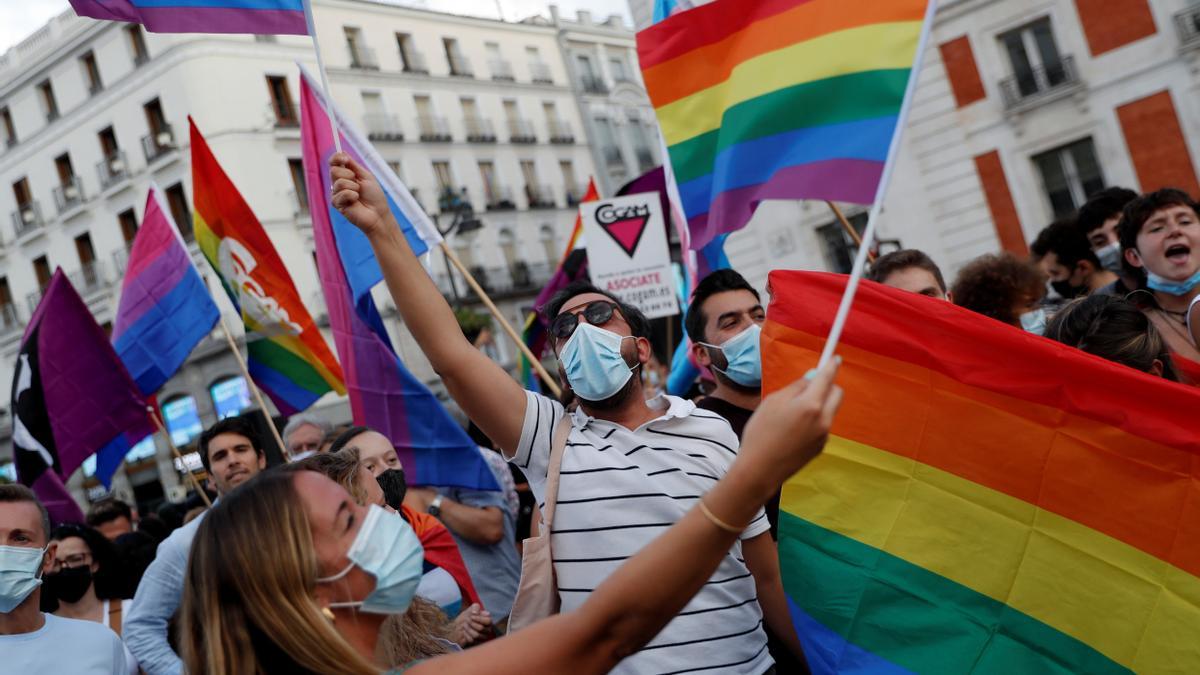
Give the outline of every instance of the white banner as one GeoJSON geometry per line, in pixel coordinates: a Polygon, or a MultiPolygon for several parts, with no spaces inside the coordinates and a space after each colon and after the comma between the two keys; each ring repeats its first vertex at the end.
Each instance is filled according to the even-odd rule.
{"type": "Polygon", "coordinates": [[[660,199],[658,193],[644,193],[581,204],[581,215],[587,244],[589,271],[593,284],[637,307],[650,319],[672,316],[679,313],[660,199]]]}

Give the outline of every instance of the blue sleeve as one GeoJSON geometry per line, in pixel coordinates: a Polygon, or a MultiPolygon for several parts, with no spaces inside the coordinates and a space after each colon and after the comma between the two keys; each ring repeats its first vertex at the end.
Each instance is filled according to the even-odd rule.
{"type": "Polygon", "coordinates": [[[139,585],[129,611],[124,618],[122,626],[122,637],[144,671],[149,675],[182,675],[183,663],[168,642],[168,622],[181,604],[190,538],[178,537],[183,531],[177,531],[160,545],[155,559],[147,569],[139,585]]]}
{"type": "Polygon", "coordinates": [[[460,503],[469,506],[478,508],[493,507],[499,508],[502,512],[506,512],[508,507],[506,499],[503,493],[499,491],[483,491],[456,489],[449,492],[447,496],[460,503]]]}

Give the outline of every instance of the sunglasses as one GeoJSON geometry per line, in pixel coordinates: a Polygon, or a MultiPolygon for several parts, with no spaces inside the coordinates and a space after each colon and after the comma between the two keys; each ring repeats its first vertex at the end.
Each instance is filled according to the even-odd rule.
{"type": "Polygon", "coordinates": [[[606,324],[611,320],[618,309],[617,304],[607,301],[593,301],[585,306],[581,313],[562,313],[555,318],[551,325],[551,333],[558,339],[568,339],[578,327],[580,314],[592,326],[600,327],[606,324]]]}

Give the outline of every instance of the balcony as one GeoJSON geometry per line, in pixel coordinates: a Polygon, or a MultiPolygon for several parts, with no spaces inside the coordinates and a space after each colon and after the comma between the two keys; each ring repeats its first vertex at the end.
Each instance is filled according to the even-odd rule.
{"type": "Polygon", "coordinates": [[[602,152],[606,165],[609,167],[623,167],[625,162],[620,149],[615,146],[604,146],[602,152]]]}
{"type": "MultiPolygon", "coordinates": [[[[554,271],[553,267],[547,262],[531,263],[517,261],[510,266],[491,267],[475,266],[471,268],[472,275],[493,300],[502,300],[517,297],[536,295],[550,279],[554,271]]],[[[438,274],[435,281],[445,297],[452,298],[451,282],[445,274],[438,274]]],[[[470,302],[479,301],[472,289],[456,279],[457,289],[463,300],[470,302]]]]}
{"type": "Polygon", "coordinates": [[[527,185],[525,189],[529,209],[550,209],[557,208],[557,204],[552,190],[547,185],[541,184],[535,185],[527,185]]]}
{"type": "Polygon", "coordinates": [[[128,242],[124,247],[116,250],[112,253],[112,257],[114,268],[118,277],[123,277],[127,267],[129,257],[133,246],[132,242],[128,242]]]}
{"type": "Polygon", "coordinates": [[[537,137],[532,124],[528,120],[520,118],[508,119],[509,137],[510,143],[517,144],[533,144],[537,142],[537,137]]]}
{"type": "Polygon", "coordinates": [[[140,138],[147,163],[153,163],[176,150],[175,138],[171,126],[163,123],[158,130],[140,138]]]}
{"type": "Polygon", "coordinates": [[[101,190],[104,191],[130,179],[130,173],[124,152],[118,150],[96,164],[101,190]]]}
{"type": "Polygon", "coordinates": [[[583,193],[576,187],[568,188],[565,193],[566,201],[567,206],[571,208],[575,207],[582,203],[583,193]]]}
{"type": "Polygon", "coordinates": [[[48,287],[49,282],[47,281],[45,286],[42,286],[37,290],[27,295],[27,305],[30,316],[36,313],[36,310],[44,294],[48,287]]]}
{"type": "Polygon", "coordinates": [[[554,82],[549,65],[545,63],[538,62],[530,63],[531,82],[538,84],[553,84],[554,82]]]}
{"type": "Polygon", "coordinates": [[[83,190],[82,183],[77,176],[70,176],[62,185],[56,186],[53,190],[54,199],[60,216],[66,214],[82,205],[85,200],[85,195],[83,190]]]}
{"type": "Polygon", "coordinates": [[[98,81],[91,83],[88,88],[89,97],[93,97],[98,95],[103,92],[104,88],[103,84],[98,81]]]}
{"type": "Polygon", "coordinates": [[[405,140],[398,115],[383,113],[376,113],[364,115],[364,123],[370,140],[399,142],[405,140]]]}
{"type": "Polygon", "coordinates": [[[1005,107],[1011,112],[1016,112],[1057,98],[1061,95],[1074,91],[1082,86],[1072,56],[1064,56],[1060,61],[1012,76],[1001,81],[1001,86],[1005,107]]]}
{"type": "Polygon", "coordinates": [[[1200,5],[1193,5],[1176,14],[1174,19],[1180,40],[1180,48],[1185,50],[1190,49],[1200,48],[1200,5]]]}
{"type": "Polygon", "coordinates": [[[281,106],[275,103],[269,104],[270,113],[274,119],[274,126],[277,130],[284,129],[294,129],[300,126],[299,115],[298,117],[299,104],[294,102],[288,102],[281,106]]]}
{"type": "Polygon", "coordinates": [[[43,229],[44,222],[40,208],[40,204],[35,200],[19,206],[17,210],[12,213],[12,219],[15,235],[20,238],[43,229]]]}
{"type": "Polygon", "coordinates": [[[478,117],[468,117],[463,120],[467,141],[473,143],[495,143],[497,140],[493,124],[490,120],[478,117]]]}
{"type": "Polygon", "coordinates": [[[347,45],[350,61],[350,66],[352,69],[367,70],[379,70],[378,61],[374,50],[367,47],[356,45],[347,45]]]}
{"type": "Polygon", "coordinates": [[[22,325],[16,303],[8,302],[0,305],[0,336],[7,335],[18,331],[22,329],[22,325]]]}
{"type": "Polygon", "coordinates": [[[575,143],[575,137],[572,129],[570,125],[567,121],[561,119],[551,120],[550,127],[550,140],[551,144],[568,145],[575,143]]]}
{"type": "Polygon", "coordinates": [[[18,138],[14,135],[8,135],[5,140],[5,145],[8,150],[14,147],[19,143],[18,138]]]}
{"type": "Polygon", "coordinates": [[[94,260],[82,264],[81,269],[67,276],[79,294],[86,296],[93,294],[108,288],[111,283],[104,271],[100,261],[94,260]]]}
{"type": "Polygon", "coordinates": [[[485,192],[487,211],[498,211],[513,210],[517,207],[509,188],[500,186],[494,186],[485,192]]]}
{"type": "Polygon", "coordinates": [[[441,188],[438,200],[438,207],[440,212],[453,212],[471,208],[471,203],[469,193],[466,187],[460,187],[456,188],[448,187],[441,188]]]}
{"type": "Polygon", "coordinates": [[[505,59],[493,59],[489,61],[489,67],[493,81],[499,81],[514,82],[515,78],[512,63],[505,59]]]}
{"type": "Polygon", "coordinates": [[[581,78],[581,85],[586,93],[602,95],[608,94],[609,90],[603,79],[598,76],[584,74],[581,78]]]}
{"type": "Polygon", "coordinates": [[[466,57],[459,54],[449,54],[448,59],[450,70],[450,75],[456,77],[473,78],[474,74],[470,62],[466,57]]]}
{"type": "Polygon", "coordinates": [[[402,68],[402,72],[413,74],[429,75],[429,68],[422,53],[411,50],[401,52],[402,68]]]}
{"type": "Polygon", "coordinates": [[[657,166],[657,164],[650,149],[643,146],[636,148],[635,153],[640,172],[644,173],[657,166]]]}
{"type": "Polygon", "coordinates": [[[444,117],[432,115],[418,117],[418,128],[420,131],[420,141],[427,142],[447,143],[452,141],[452,136],[449,129],[448,123],[444,117]]]}

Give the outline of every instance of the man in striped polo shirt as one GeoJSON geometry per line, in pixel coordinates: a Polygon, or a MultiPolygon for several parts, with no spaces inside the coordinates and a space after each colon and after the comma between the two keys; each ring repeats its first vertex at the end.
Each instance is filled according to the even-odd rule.
{"type": "MultiPolygon", "coordinates": [[[[554,427],[568,413],[572,424],[562,465],[552,547],[563,612],[578,607],[596,587],[625,561],[682,517],[725,473],[736,454],[739,442],[725,419],[669,395],[646,401],[638,374],[651,355],[648,323],[639,311],[588,285],[571,285],[546,307],[562,381],[579,399],[579,408],[570,414],[557,401],[523,390],[507,373],[464,338],[453,312],[407,244],[378,184],[362,167],[340,154],[332,164],[334,203],[370,240],[394,302],[406,325],[460,407],[525,472],[540,504],[543,500],[554,427]]],[[[636,674],[700,672],[758,675],[774,670],[763,628],[764,619],[776,632],[792,631],[779,573],[777,554],[761,510],[710,580],[678,617],[641,651],[626,658],[614,672],[636,674]]]]}

